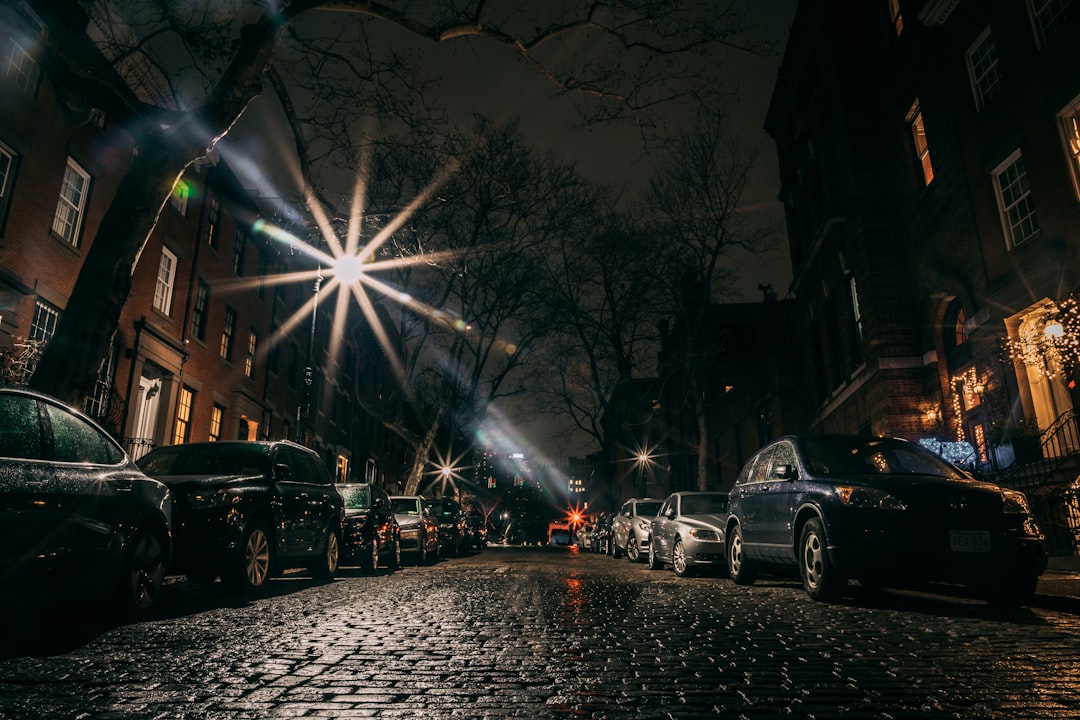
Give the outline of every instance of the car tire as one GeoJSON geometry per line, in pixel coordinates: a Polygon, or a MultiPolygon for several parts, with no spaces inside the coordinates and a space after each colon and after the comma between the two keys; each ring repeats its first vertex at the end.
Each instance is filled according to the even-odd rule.
{"type": "Polygon", "coordinates": [[[679,577],[684,577],[692,574],[692,568],[689,563],[686,556],[685,547],[681,539],[676,538],[672,553],[672,566],[674,574],[679,577]]]}
{"type": "Polygon", "coordinates": [[[399,570],[402,566],[402,554],[400,540],[396,538],[393,543],[393,546],[389,561],[388,561],[390,569],[394,571],[399,570]]]}
{"type": "Polygon", "coordinates": [[[800,535],[798,563],[804,587],[810,598],[816,601],[826,601],[834,599],[842,595],[848,581],[839,570],[831,563],[828,552],[827,541],[821,520],[817,518],[812,518],[806,522],[800,535]]]}
{"type": "Polygon", "coordinates": [[[163,588],[166,571],[166,542],[161,533],[151,529],[144,529],[137,532],[132,540],[123,565],[116,593],[114,606],[122,615],[143,614],[152,609],[158,602],[163,588]]]}
{"type": "Polygon", "coordinates": [[[641,558],[640,550],[635,536],[631,535],[627,540],[626,549],[626,556],[629,562],[638,562],[641,558]]]}
{"type": "Polygon", "coordinates": [[[658,570],[662,569],[664,564],[661,560],[656,551],[654,546],[654,542],[650,542],[647,560],[648,566],[650,570],[658,570]]]}
{"type": "Polygon", "coordinates": [[[380,560],[379,548],[377,536],[373,536],[371,540],[371,544],[369,552],[363,563],[363,567],[365,571],[373,574],[377,573],[380,560]]]}
{"type": "Polygon", "coordinates": [[[341,557],[341,542],[337,530],[332,527],[327,527],[324,539],[323,552],[307,567],[313,578],[320,582],[331,582],[335,577],[339,568],[341,557]]]}
{"type": "Polygon", "coordinates": [[[271,538],[265,525],[260,522],[249,524],[243,534],[238,553],[228,569],[222,576],[223,581],[231,591],[241,593],[252,593],[263,587],[271,576],[271,571],[273,558],[271,538]]]}
{"type": "Polygon", "coordinates": [[[611,543],[610,556],[613,558],[618,559],[622,556],[622,552],[617,543],[613,538],[611,543]]]}
{"type": "Polygon", "coordinates": [[[727,549],[727,561],[729,577],[736,585],[751,585],[756,578],[756,573],[752,563],[744,554],[743,539],[740,526],[735,525],[729,534],[727,549]]]}
{"type": "Polygon", "coordinates": [[[416,565],[420,566],[428,564],[428,553],[426,537],[421,535],[418,540],[419,546],[416,552],[416,565]]]}

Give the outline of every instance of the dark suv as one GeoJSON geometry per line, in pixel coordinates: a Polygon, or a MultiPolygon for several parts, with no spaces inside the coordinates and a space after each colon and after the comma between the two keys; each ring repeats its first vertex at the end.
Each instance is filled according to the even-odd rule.
{"type": "Polygon", "coordinates": [[[219,576],[233,591],[250,592],[262,586],[269,578],[293,567],[306,567],[318,580],[332,580],[338,569],[344,504],[324,463],[315,452],[290,441],[264,442],[234,441],[183,444],[158,448],[137,461],[146,474],[165,483],[173,493],[173,522],[175,549],[173,570],[197,581],[211,582],[219,576]]]}
{"type": "Polygon", "coordinates": [[[451,498],[443,497],[430,500],[433,519],[437,523],[441,547],[454,556],[461,556],[472,546],[468,536],[467,516],[461,505],[451,498]]]}

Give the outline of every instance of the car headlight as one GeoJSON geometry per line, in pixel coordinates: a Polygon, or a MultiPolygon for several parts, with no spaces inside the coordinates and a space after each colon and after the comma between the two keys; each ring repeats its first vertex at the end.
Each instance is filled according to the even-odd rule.
{"type": "Polygon", "coordinates": [[[860,486],[837,486],[836,491],[841,503],[853,507],[872,509],[893,510],[906,510],[906,505],[896,497],[879,489],[860,486]]]}
{"type": "Polygon", "coordinates": [[[649,532],[651,529],[651,520],[639,519],[638,522],[638,527],[641,531],[645,532],[649,532]]]}
{"type": "Polygon", "coordinates": [[[1007,489],[1002,489],[1003,509],[1004,513],[1011,514],[1032,514],[1025,494],[1019,491],[1007,489]]]}
{"type": "Polygon", "coordinates": [[[706,541],[719,542],[721,538],[720,533],[714,530],[702,528],[692,528],[688,533],[691,537],[701,541],[706,541]]]}
{"type": "Polygon", "coordinates": [[[227,490],[218,488],[202,492],[198,492],[187,495],[188,502],[191,508],[195,510],[203,510],[230,504],[236,500],[237,496],[230,494],[227,490]]]}

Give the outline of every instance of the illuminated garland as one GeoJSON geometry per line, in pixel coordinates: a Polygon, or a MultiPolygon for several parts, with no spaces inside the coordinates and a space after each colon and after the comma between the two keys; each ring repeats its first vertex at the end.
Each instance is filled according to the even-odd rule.
{"type": "Polygon", "coordinates": [[[1011,359],[1037,371],[1048,379],[1063,371],[1067,376],[1080,366],[1080,301],[1074,293],[1056,305],[1051,304],[1043,308],[1044,315],[1024,330],[1021,336],[1005,340],[1005,347],[1011,359]]]}

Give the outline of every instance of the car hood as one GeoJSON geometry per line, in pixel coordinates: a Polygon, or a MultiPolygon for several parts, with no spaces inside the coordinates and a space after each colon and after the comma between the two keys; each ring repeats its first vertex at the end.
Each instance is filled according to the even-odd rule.
{"type": "Polygon", "coordinates": [[[262,475],[176,475],[172,476],[162,476],[157,478],[175,492],[191,492],[255,484],[267,484],[262,475]]]}
{"type": "Polygon", "coordinates": [[[947,478],[935,475],[884,475],[873,475],[832,476],[817,478],[830,485],[855,485],[876,488],[902,498],[938,497],[944,495],[958,495],[1000,500],[1001,488],[995,484],[968,478],[947,478]]]}
{"type": "Polygon", "coordinates": [[[718,531],[722,533],[726,519],[726,516],[715,514],[700,514],[696,515],[683,515],[677,520],[688,527],[699,527],[718,531]]]}

